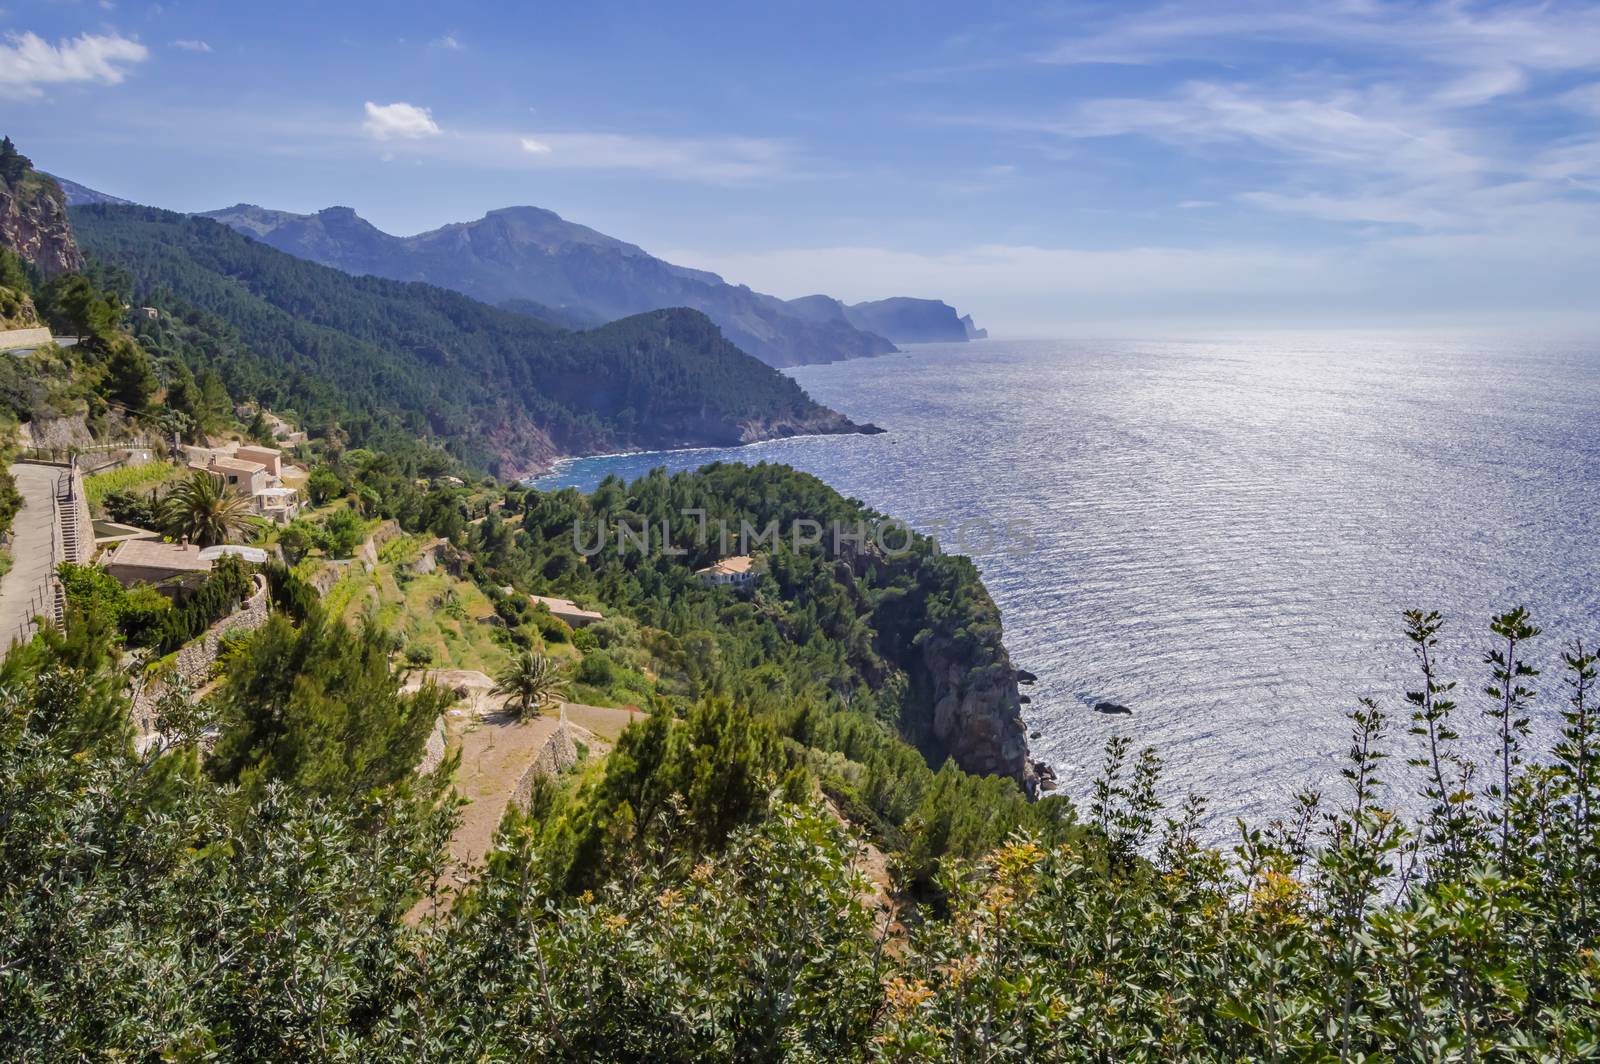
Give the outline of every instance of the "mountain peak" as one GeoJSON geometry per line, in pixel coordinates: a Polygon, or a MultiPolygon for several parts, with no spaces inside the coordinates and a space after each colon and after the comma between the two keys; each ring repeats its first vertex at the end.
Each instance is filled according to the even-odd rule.
{"type": "Polygon", "coordinates": [[[384,234],[347,207],[330,207],[313,216],[281,215],[273,225],[258,208],[213,213],[213,217],[289,253],[349,272],[443,285],[485,302],[565,327],[593,325],[663,308],[688,307],[708,315],[735,345],[776,367],[879,354],[894,351],[895,329],[904,327],[908,340],[964,340],[967,334],[951,308],[936,301],[887,301],[867,306],[859,322],[851,309],[828,297],[809,297],[792,303],[725,281],[719,275],[666,262],[638,247],[531,204],[490,209],[483,217],[404,237],[384,234]]]}
{"type": "Polygon", "coordinates": [[[549,209],[530,205],[513,205],[505,207],[492,209],[484,214],[485,219],[501,216],[534,219],[541,221],[561,223],[565,220],[557,213],[549,209]]]}

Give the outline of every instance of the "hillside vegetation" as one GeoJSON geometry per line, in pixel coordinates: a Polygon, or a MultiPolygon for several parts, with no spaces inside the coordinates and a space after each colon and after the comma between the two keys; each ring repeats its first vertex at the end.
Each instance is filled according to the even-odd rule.
{"type": "Polygon", "coordinates": [[[846,419],[812,402],[794,382],[736,349],[705,316],[690,310],[653,311],[577,334],[433,286],[351,276],[274,250],[211,221],[145,208],[100,205],[75,208],[72,215],[81,245],[108,272],[104,283],[122,286],[138,300],[172,309],[177,321],[135,325],[153,351],[184,343],[182,329],[198,327],[229,392],[297,411],[312,423],[379,427],[436,440],[471,463],[512,476],[539,468],[556,456],[636,448],[734,444],[771,435],[854,430],[846,419]]]}

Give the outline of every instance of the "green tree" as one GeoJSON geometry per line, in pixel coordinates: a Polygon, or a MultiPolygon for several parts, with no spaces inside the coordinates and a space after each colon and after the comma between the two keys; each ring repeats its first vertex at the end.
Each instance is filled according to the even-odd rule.
{"type": "Polygon", "coordinates": [[[320,506],[345,493],[345,485],[335,472],[325,467],[320,467],[312,472],[307,482],[307,491],[313,505],[320,506]]]}
{"type": "Polygon", "coordinates": [[[175,538],[187,538],[190,542],[203,546],[223,544],[242,535],[251,522],[251,499],[225,485],[221,478],[204,471],[197,471],[172,489],[162,500],[163,531],[175,538]]]}
{"type": "Polygon", "coordinates": [[[550,704],[559,703],[565,688],[565,681],[553,659],[543,655],[525,652],[515,658],[497,674],[495,686],[490,690],[493,695],[506,698],[518,720],[524,720],[537,716],[550,704]]]}
{"type": "Polygon", "coordinates": [[[88,278],[81,274],[69,273],[57,276],[46,284],[37,302],[39,312],[49,323],[55,332],[83,337],[89,345],[104,350],[109,348],[117,338],[122,315],[120,303],[113,297],[99,291],[88,278]]]}
{"type": "Polygon", "coordinates": [[[233,421],[233,408],[227,389],[216,369],[208,367],[200,377],[198,408],[194,416],[199,431],[207,435],[211,435],[221,431],[233,421]]]}
{"type": "Polygon", "coordinates": [[[360,518],[353,510],[343,509],[330,515],[324,523],[321,530],[320,542],[329,555],[336,558],[351,558],[361,542],[364,524],[360,518]]]}
{"type": "Polygon", "coordinates": [[[102,387],[107,398],[115,401],[137,412],[145,409],[158,384],[155,372],[147,355],[135,342],[120,336],[113,344],[105,365],[102,387]]]}
{"type": "Polygon", "coordinates": [[[430,684],[413,693],[402,692],[402,678],[389,667],[389,634],[369,625],[353,633],[343,623],[312,615],[298,628],[277,614],[262,626],[230,668],[217,698],[224,731],[206,768],[218,780],[240,783],[255,791],[274,779],[292,785],[298,792],[332,796],[353,796],[409,778],[421,757],[423,743],[452,696],[430,684]]]}
{"type": "Polygon", "coordinates": [[[0,140],[0,177],[6,184],[14,187],[28,173],[32,166],[31,160],[19,152],[8,135],[7,136],[0,140]]]}

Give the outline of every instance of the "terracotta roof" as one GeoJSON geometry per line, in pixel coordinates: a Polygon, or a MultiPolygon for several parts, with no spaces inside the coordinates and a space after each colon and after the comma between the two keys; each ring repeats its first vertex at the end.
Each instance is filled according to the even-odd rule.
{"type": "Polygon", "coordinates": [[[200,462],[197,458],[189,463],[190,468],[205,471],[218,471],[253,474],[266,471],[266,466],[261,463],[224,457],[213,456],[206,462],[200,462]]]}
{"type": "Polygon", "coordinates": [[[603,618],[603,614],[597,611],[583,609],[568,599],[544,596],[533,595],[529,596],[536,604],[542,604],[554,614],[569,614],[598,620],[603,618]]]}
{"type": "Polygon", "coordinates": [[[746,555],[740,555],[722,559],[710,566],[697,571],[696,575],[706,574],[725,575],[741,575],[750,571],[754,562],[753,557],[746,555]]]}

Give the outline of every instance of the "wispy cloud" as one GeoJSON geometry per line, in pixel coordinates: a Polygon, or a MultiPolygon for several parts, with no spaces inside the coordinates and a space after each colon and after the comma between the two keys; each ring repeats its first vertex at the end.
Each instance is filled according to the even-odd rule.
{"type": "Polygon", "coordinates": [[[53,45],[32,32],[10,33],[0,48],[0,94],[16,96],[39,96],[44,85],[85,82],[113,85],[124,81],[128,68],[147,59],[150,52],[142,43],[117,35],[84,34],[74,38],[63,39],[53,45]]]}
{"type": "Polygon", "coordinates": [[[365,104],[366,119],[362,127],[370,137],[380,140],[415,139],[439,136],[442,131],[433,118],[430,109],[403,102],[380,105],[368,100],[365,104]]]}
{"type": "Polygon", "coordinates": [[[740,182],[783,175],[793,168],[794,146],[782,139],[747,137],[677,137],[599,132],[542,132],[517,138],[527,163],[543,168],[651,173],[670,178],[712,182],[740,182]]]}
{"type": "Polygon", "coordinates": [[[211,53],[213,50],[209,43],[203,40],[195,39],[177,39],[172,42],[172,46],[180,50],[198,53],[211,53]]]}
{"type": "Polygon", "coordinates": [[[788,139],[732,136],[701,137],[590,131],[536,131],[524,133],[472,128],[441,130],[424,109],[396,104],[421,114],[396,115],[384,119],[397,127],[418,129],[418,133],[379,135],[372,130],[370,117],[368,133],[386,141],[385,150],[418,158],[448,160],[457,166],[499,169],[584,171],[646,175],[663,179],[714,184],[733,184],[800,175],[799,148],[788,139]]]}
{"type": "Polygon", "coordinates": [[[443,50],[452,51],[464,50],[464,44],[452,33],[448,33],[429,42],[431,47],[443,50]]]}
{"type": "Polygon", "coordinates": [[[1129,64],[1146,68],[1142,92],[1073,99],[1053,108],[993,115],[958,115],[944,120],[1057,144],[1138,137],[1195,157],[1173,173],[1203,179],[1206,200],[1230,182],[1238,204],[1264,212],[1352,225],[1434,230],[1495,229],[1508,214],[1567,213],[1573,197],[1591,194],[1598,154],[1591,138],[1555,135],[1535,117],[1565,111],[1600,113],[1600,87],[1571,81],[1600,70],[1600,8],[1551,3],[1489,7],[1452,2],[1415,4],[1351,0],[1323,5],[1242,4],[1221,8],[1168,4],[1115,18],[1027,56],[1025,64],[1129,64]]]}

